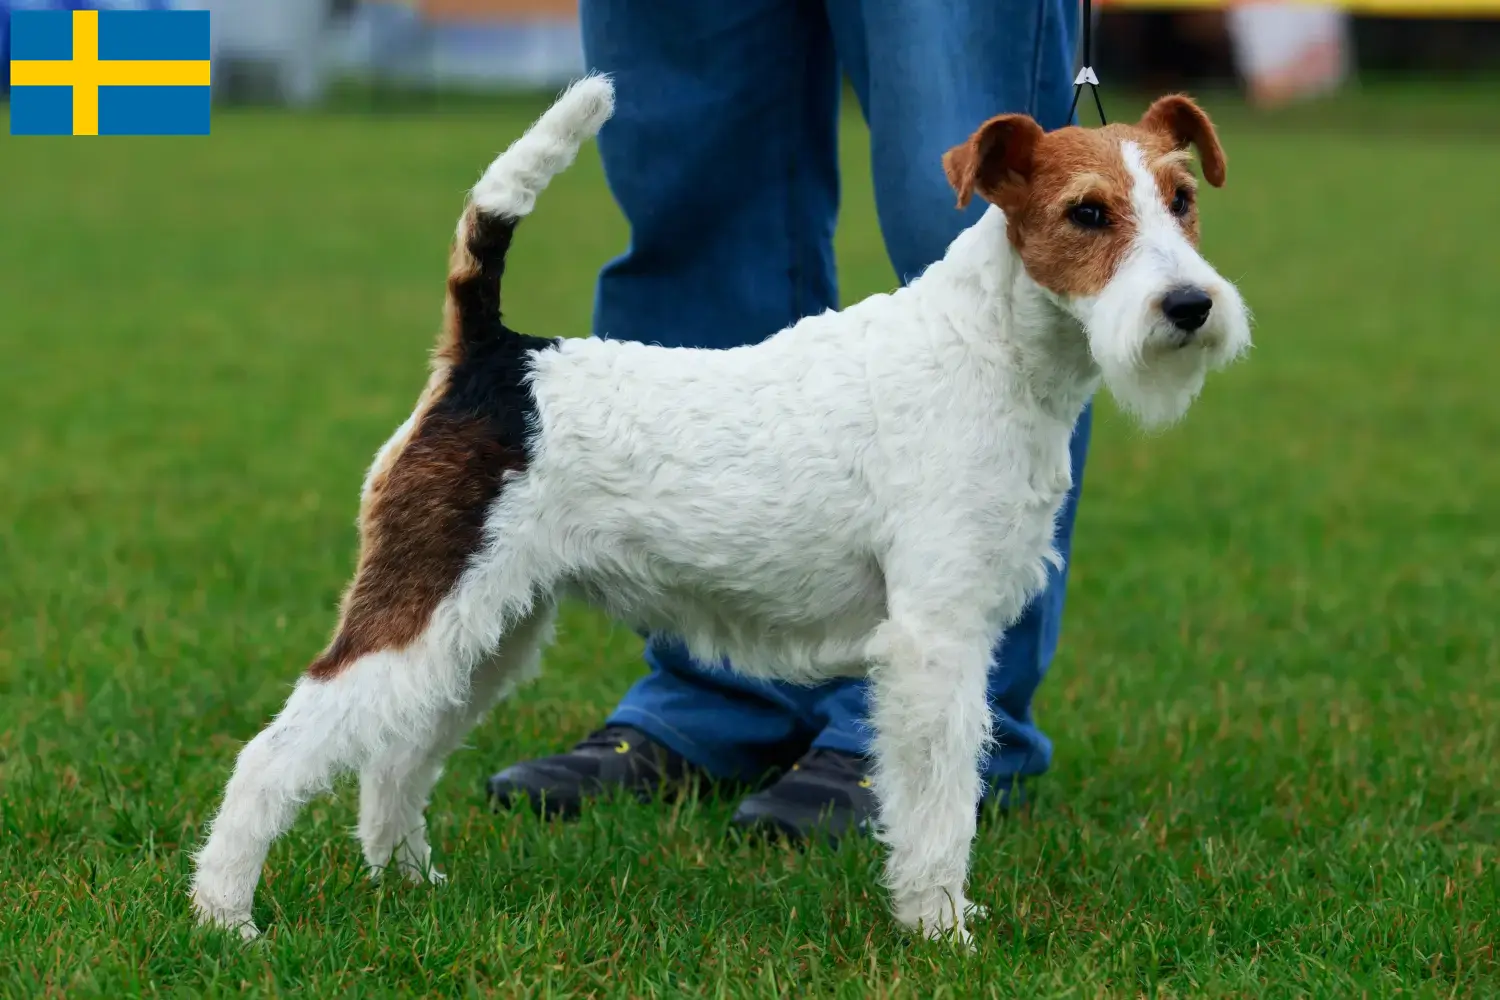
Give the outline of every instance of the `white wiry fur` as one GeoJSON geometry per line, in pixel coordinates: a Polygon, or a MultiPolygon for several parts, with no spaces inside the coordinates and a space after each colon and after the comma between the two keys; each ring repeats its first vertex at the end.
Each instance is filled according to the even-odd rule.
{"type": "Polygon", "coordinates": [[[574,83],[538,120],[530,129],[491,164],[470,193],[476,208],[491,214],[521,218],[533,211],[536,198],[552,178],[570,166],[583,142],[593,137],[614,112],[614,90],[609,78],[599,75],[589,75],[574,83]]]}
{"type": "MultiPolygon", "coordinates": [[[[329,681],[301,680],[278,718],[243,750],[198,865],[192,898],[202,918],[252,934],[251,900],[268,845],[337,769],[361,770],[361,836],[369,864],[434,878],[421,814],[444,758],[501,694],[534,670],[558,594],[578,594],[634,625],[677,633],[705,663],[728,658],[740,672],[807,683],[865,674],[872,680],[875,775],[888,887],[902,925],[967,940],[966,878],[981,788],[980,762],[992,733],[985,688],[994,642],[1046,582],[1055,517],[1070,487],[1069,435],[1102,377],[1136,413],[1157,420],[1181,414],[1210,370],[1233,359],[1249,342],[1244,307],[1143,188],[1138,246],[1107,289],[1091,300],[1062,300],[1033,281],[1006,237],[1006,216],[994,207],[909,287],[800,322],[760,344],[726,351],[671,349],[600,339],[575,339],[534,355],[531,382],[539,413],[529,468],[508,480],[487,517],[485,543],[413,646],[364,656],[329,681]],[[1211,322],[1187,340],[1152,311],[1164,292],[1189,280],[1213,293],[1211,322]]],[[[609,82],[596,78],[575,88],[485,174],[474,195],[484,206],[519,215],[609,113],[609,82]]]]}

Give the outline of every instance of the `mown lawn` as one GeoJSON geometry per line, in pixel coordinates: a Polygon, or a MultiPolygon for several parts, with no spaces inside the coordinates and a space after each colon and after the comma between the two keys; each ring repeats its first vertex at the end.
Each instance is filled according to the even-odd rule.
{"type": "MultiPolygon", "coordinates": [[[[994,911],[972,957],[901,938],[888,920],[869,843],[804,853],[726,837],[731,797],[665,806],[606,802],[571,826],[485,810],[480,781],[507,761],[564,747],[593,727],[639,671],[637,637],[582,608],[568,609],[544,678],[494,715],[452,761],[429,814],[449,886],[371,888],[363,880],[351,788],[316,804],[271,854],[255,915],[267,936],[255,947],[193,928],[186,903],[187,862],[239,746],[265,722],[326,636],[352,561],[354,501],[367,459],[415,399],[440,308],[446,243],[464,188],[540,107],[539,98],[418,115],[221,113],[211,140],[0,140],[0,994],[19,996],[292,995],[1474,996],[1500,995],[1500,339],[1500,257],[1490,223],[1500,217],[1500,128],[1458,113],[1433,128],[1440,89],[1425,102],[1393,91],[1265,122],[1217,100],[1231,157],[1230,186],[1205,196],[1206,248],[1256,308],[1258,350],[1214,383],[1184,426],[1147,437],[1102,403],[1081,513],[1063,648],[1037,706],[1058,753],[1029,813],[986,824],[976,853],[973,895],[994,911]]],[[[543,333],[586,331],[595,270],[625,239],[592,150],[552,187],[518,239],[506,291],[518,328],[543,333]]],[[[846,298],[888,287],[856,119],[847,127],[847,212],[839,240],[846,298]]]]}

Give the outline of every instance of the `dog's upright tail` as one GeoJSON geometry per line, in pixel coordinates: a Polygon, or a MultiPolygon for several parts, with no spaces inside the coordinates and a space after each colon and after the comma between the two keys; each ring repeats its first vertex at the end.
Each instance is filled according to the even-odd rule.
{"type": "Polygon", "coordinates": [[[570,166],[583,143],[594,136],[614,111],[614,87],[608,76],[593,74],[574,82],[526,133],[494,160],[473,188],[459,223],[450,257],[444,336],[439,351],[462,353],[463,345],[476,344],[500,332],[500,288],[506,256],[518,222],[532,211],[537,196],[553,177],[570,166]]]}

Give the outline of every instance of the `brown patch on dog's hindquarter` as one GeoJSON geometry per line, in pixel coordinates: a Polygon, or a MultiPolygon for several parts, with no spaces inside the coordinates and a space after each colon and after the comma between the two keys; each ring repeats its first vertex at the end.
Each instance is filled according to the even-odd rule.
{"type": "Polygon", "coordinates": [[[525,467],[525,453],[497,441],[483,420],[462,421],[429,411],[379,482],[373,484],[361,526],[362,542],[358,571],[344,599],[339,628],[331,646],[307,668],[309,676],[326,680],[361,656],[387,648],[405,648],[423,632],[440,601],[448,594],[481,543],[485,514],[508,472],[525,467]]]}
{"type": "Polygon", "coordinates": [[[500,282],[516,219],[485,215],[469,204],[450,256],[443,329],[434,355],[432,374],[420,400],[407,440],[395,442],[370,474],[360,516],[361,551],[355,579],[343,597],[338,630],[327,649],[308,668],[309,677],[328,679],[365,654],[406,647],[423,633],[440,602],[450,593],[483,542],[484,522],[508,475],[527,468],[528,438],[536,407],[527,381],[534,352],[556,347],[555,341],[523,336],[505,327],[500,319],[500,282]]]}

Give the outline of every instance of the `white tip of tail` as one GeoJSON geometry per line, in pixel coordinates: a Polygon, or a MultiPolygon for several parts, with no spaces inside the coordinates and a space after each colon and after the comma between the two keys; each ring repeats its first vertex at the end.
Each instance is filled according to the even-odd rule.
{"type": "Polygon", "coordinates": [[[474,188],[471,195],[474,206],[484,213],[519,218],[529,214],[537,196],[553,177],[571,165],[581,145],[596,134],[614,111],[614,87],[608,75],[591,74],[573,83],[531,127],[490,165],[474,188]]]}

